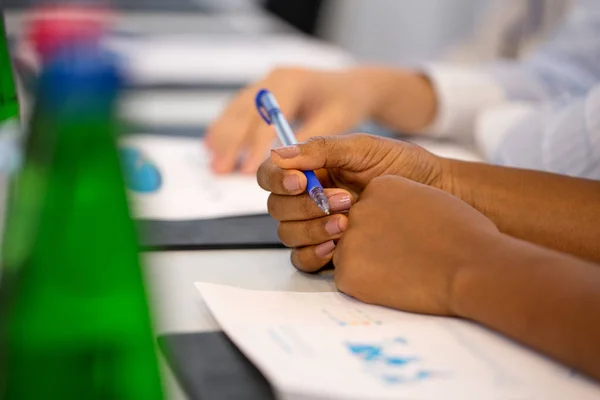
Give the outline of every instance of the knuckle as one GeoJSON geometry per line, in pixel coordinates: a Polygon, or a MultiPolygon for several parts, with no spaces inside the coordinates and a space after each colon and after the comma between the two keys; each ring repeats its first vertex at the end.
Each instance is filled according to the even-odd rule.
{"type": "Polygon", "coordinates": [[[273,162],[269,159],[268,159],[261,163],[262,164],[258,167],[257,176],[256,174],[258,184],[263,190],[270,191],[269,179],[271,167],[269,164],[273,162]]]}
{"type": "Polygon", "coordinates": [[[267,208],[268,212],[271,216],[277,220],[280,220],[280,218],[282,210],[282,200],[280,196],[274,194],[270,194],[268,199],[267,202],[267,208]]]}
{"type": "Polygon", "coordinates": [[[299,227],[298,232],[304,239],[308,244],[312,244],[318,241],[322,236],[320,229],[321,225],[319,220],[312,220],[308,221],[299,223],[299,227]]]}
{"type": "Polygon", "coordinates": [[[292,246],[289,240],[289,232],[287,224],[283,222],[278,223],[277,231],[278,237],[283,245],[287,247],[292,247],[292,246]]]}
{"type": "Polygon", "coordinates": [[[300,271],[307,273],[313,273],[319,270],[322,266],[318,264],[315,259],[308,256],[307,248],[296,248],[292,250],[291,257],[291,261],[293,266],[300,271]]]}
{"type": "Polygon", "coordinates": [[[306,140],[304,146],[301,146],[302,150],[308,149],[319,148],[326,146],[327,146],[328,142],[328,138],[327,137],[319,136],[315,136],[306,140]]]}
{"type": "Polygon", "coordinates": [[[336,142],[337,138],[333,136],[313,136],[308,139],[302,144],[300,145],[301,153],[308,156],[318,156],[323,157],[326,155],[334,155],[336,148],[336,142]]]}
{"type": "Polygon", "coordinates": [[[301,271],[304,271],[303,266],[301,262],[299,254],[300,250],[298,249],[293,249],[291,253],[290,260],[293,266],[297,269],[301,271]]]}
{"type": "Polygon", "coordinates": [[[298,209],[300,214],[306,219],[310,219],[315,216],[318,209],[317,207],[308,194],[304,194],[295,197],[298,201],[298,205],[297,209],[298,209]]]}
{"type": "Polygon", "coordinates": [[[318,241],[312,233],[312,221],[294,221],[292,222],[280,222],[278,225],[278,236],[282,243],[287,247],[292,247],[310,245],[318,241]]]}

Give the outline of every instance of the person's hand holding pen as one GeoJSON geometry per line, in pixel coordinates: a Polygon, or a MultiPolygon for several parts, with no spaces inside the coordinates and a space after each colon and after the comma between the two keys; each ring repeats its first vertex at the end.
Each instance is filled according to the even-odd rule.
{"type": "Polygon", "coordinates": [[[365,67],[337,72],[320,71],[297,68],[278,69],[262,80],[241,91],[208,129],[205,142],[213,156],[212,167],[216,173],[231,173],[242,156],[241,171],[245,173],[255,173],[259,165],[266,157],[276,136],[274,130],[263,122],[253,106],[256,93],[263,88],[269,89],[276,97],[286,118],[292,123],[299,122],[300,126],[295,133],[299,142],[314,136],[345,134],[365,120],[371,119],[396,131],[411,132],[425,127],[435,116],[436,96],[428,80],[419,74],[407,71],[387,68],[365,67]]]}
{"type": "Polygon", "coordinates": [[[420,147],[400,141],[363,134],[354,134],[332,137],[315,137],[303,143],[273,150],[270,157],[259,167],[258,180],[261,187],[271,193],[268,202],[269,214],[279,222],[279,237],[284,244],[292,248],[292,261],[297,268],[306,272],[316,272],[332,260],[336,244],[353,221],[347,217],[348,212],[374,178],[389,175],[403,178],[444,191],[462,200],[489,218],[503,233],[590,260],[600,262],[600,249],[597,245],[600,235],[595,223],[600,207],[588,200],[598,196],[598,182],[541,172],[500,167],[491,165],[440,158],[420,147]],[[307,181],[304,170],[314,170],[325,191],[332,215],[326,216],[306,193],[307,181]]]}
{"type": "Polygon", "coordinates": [[[402,142],[363,134],[355,134],[336,137],[315,137],[304,143],[273,150],[270,158],[261,165],[258,172],[259,186],[272,193],[268,201],[269,214],[279,221],[279,237],[285,245],[292,248],[292,264],[304,272],[315,272],[331,261],[337,240],[341,238],[348,225],[347,213],[367,185],[375,178],[386,175],[400,176],[448,191],[453,190],[447,186],[450,182],[443,176],[444,160],[417,146],[402,142]],[[323,186],[329,202],[331,215],[325,216],[306,192],[307,179],[301,171],[314,170],[323,186]]]}

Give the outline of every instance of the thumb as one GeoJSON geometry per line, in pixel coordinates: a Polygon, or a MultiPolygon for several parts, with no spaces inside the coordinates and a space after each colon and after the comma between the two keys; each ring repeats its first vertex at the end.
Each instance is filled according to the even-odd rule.
{"type": "Polygon", "coordinates": [[[283,169],[312,170],[323,168],[340,168],[351,171],[359,172],[380,161],[378,154],[384,157],[390,151],[380,151],[398,144],[390,140],[365,134],[352,134],[352,135],[321,137],[314,137],[303,143],[271,150],[271,159],[278,166],[283,169]]]}

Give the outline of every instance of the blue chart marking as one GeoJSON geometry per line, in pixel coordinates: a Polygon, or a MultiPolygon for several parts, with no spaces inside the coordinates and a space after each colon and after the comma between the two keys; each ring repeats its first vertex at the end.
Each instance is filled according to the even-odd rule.
{"type": "Polygon", "coordinates": [[[149,193],[158,191],[162,183],[162,179],[158,168],[145,158],[139,150],[131,147],[122,147],[120,150],[120,155],[123,165],[126,185],[130,190],[143,193],[149,193]]]}
{"type": "Polygon", "coordinates": [[[352,354],[361,358],[366,361],[371,361],[380,358],[382,355],[382,351],[381,347],[377,346],[367,345],[354,345],[350,344],[352,345],[348,345],[348,348],[352,354]]]}
{"type": "Polygon", "coordinates": [[[422,368],[420,358],[406,354],[408,352],[407,345],[407,340],[401,337],[397,337],[377,344],[355,343],[347,343],[346,348],[351,354],[362,362],[367,373],[373,375],[383,383],[388,385],[414,383],[435,378],[441,375],[439,374],[422,368]]]}

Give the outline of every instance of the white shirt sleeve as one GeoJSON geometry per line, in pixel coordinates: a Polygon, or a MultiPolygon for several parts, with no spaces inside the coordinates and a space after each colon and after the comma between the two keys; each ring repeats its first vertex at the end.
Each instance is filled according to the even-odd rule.
{"type": "Polygon", "coordinates": [[[528,58],[518,62],[499,62],[479,67],[474,67],[438,64],[423,67],[424,73],[428,76],[438,95],[438,112],[435,121],[423,132],[436,137],[450,137],[457,140],[473,142],[476,127],[488,125],[477,122],[481,118],[490,119],[489,115],[481,117],[491,109],[504,108],[507,104],[512,102],[539,104],[563,98],[585,96],[589,90],[600,82],[600,0],[579,0],[577,5],[554,36],[537,51],[528,58]]]}
{"type": "Polygon", "coordinates": [[[550,172],[577,177],[600,180],[600,84],[586,95],[576,98],[562,99],[542,104],[533,109],[521,108],[506,109],[498,114],[491,113],[480,121],[486,125],[485,129],[486,135],[478,137],[481,147],[486,149],[486,159],[495,164],[550,172]],[[510,116],[511,112],[519,115],[514,123],[493,136],[493,126],[506,116],[510,116]]]}
{"type": "Polygon", "coordinates": [[[437,107],[437,113],[435,121],[422,132],[434,137],[450,137],[458,141],[472,141],[476,120],[481,110],[501,104],[507,100],[507,95],[501,85],[495,81],[491,75],[477,68],[438,64],[426,66],[424,71],[430,80],[437,95],[438,102],[437,107]]]}

